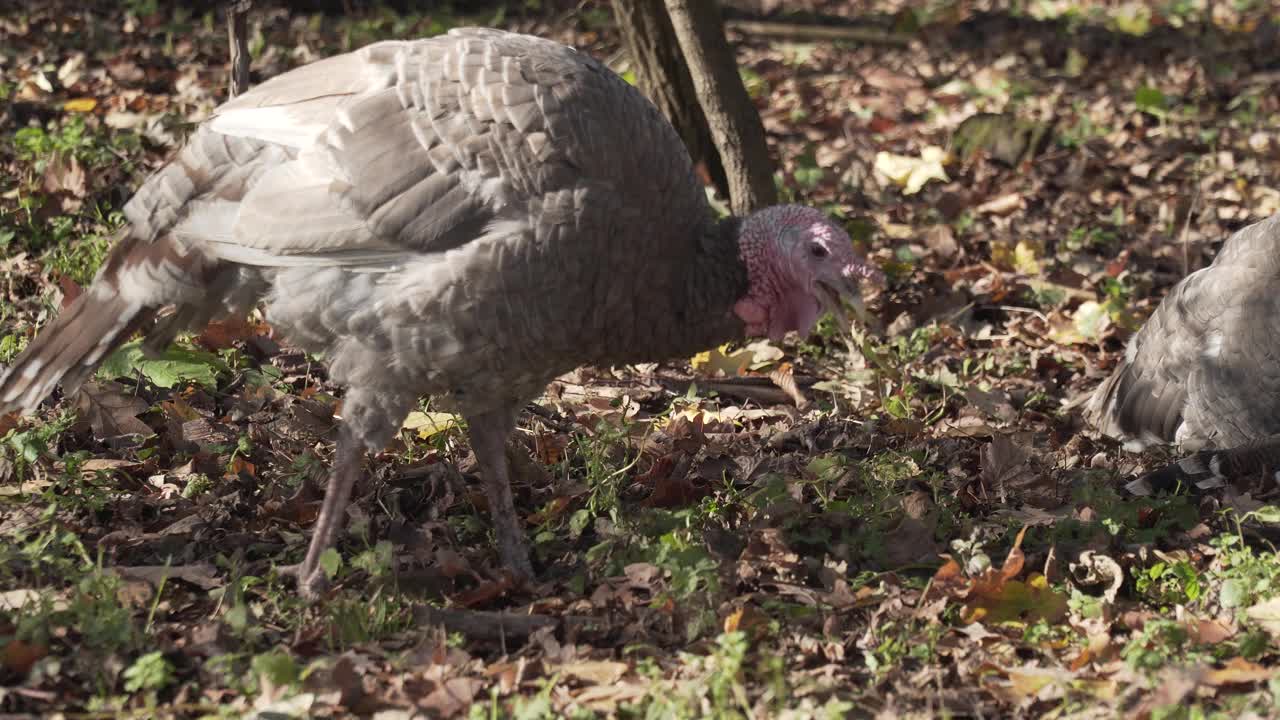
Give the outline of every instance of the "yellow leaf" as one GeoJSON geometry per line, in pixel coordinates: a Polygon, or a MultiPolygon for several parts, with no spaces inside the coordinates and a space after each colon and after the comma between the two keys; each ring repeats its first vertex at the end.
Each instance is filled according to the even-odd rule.
{"type": "Polygon", "coordinates": [[[990,242],[990,255],[993,264],[1002,269],[1014,269],[1016,264],[1016,253],[1014,248],[1010,247],[1008,243],[1003,241],[994,240],[990,242]]]}
{"type": "Polygon", "coordinates": [[[458,417],[453,414],[441,412],[427,412],[413,411],[405,419],[402,428],[416,431],[419,437],[426,439],[458,426],[458,417]]]}
{"type": "Polygon", "coordinates": [[[1037,247],[1024,241],[1019,241],[1015,247],[1013,255],[1014,267],[1018,272],[1027,275],[1038,275],[1042,272],[1037,257],[1037,247]]]}
{"type": "Polygon", "coordinates": [[[69,112],[75,112],[86,113],[91,112],[96,108],[97,100],[93,98],[77,98],[64,102],[63,109],[69,112]]]}
{"type": "Polygon", "coordinates": [[[920,157],[897,155],[882,151],[877,154],[875,160],[875,170],[903,188],[903,193],[907,195],[915,194],[930,180],[950,181],[943,166],[947,158],[946,150],[936,146],[928,146],[923,149],[920,157]]]}
{"type": "Polygon", "coordinates": [[[755,354],[752,350],[745,348],[729,353],[727,345],[723,345],[718,348],[700,353],[691,359],[691,365],[697,370],[712,376],[723,375],[732,377],[742,374],[752,362],[755,354]]]}

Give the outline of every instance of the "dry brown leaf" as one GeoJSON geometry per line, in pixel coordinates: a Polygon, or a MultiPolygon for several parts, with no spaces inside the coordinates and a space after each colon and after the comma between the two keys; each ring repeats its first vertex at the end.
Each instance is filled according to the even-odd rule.
{"type": "Polygon", "coordinates": [[[87,474],[99,471],[120,470],[127,470],[136,469],[143,464],[132,460],[105,458],[92,458],[82,463],[80,467],[81,472],[87,474]]]}
{"type": "Polygon", "coordinates": [[[723,623],[724,632],[732,632],[736,631],[755,632],[767,625],[769,618],[751,605],[746,605],[729,614],[725,619],[723,623]]]}
{"type": "Polygon", "coordinates": [[[76,406],[81,418],[87,420],[96,438],[109,439],[129,435],[151,435],[155,432],[137,416],[148,409],[147,403],[134,395],[124,391],[123,386],[113,382],[85,382],[76,396],[76,406]]]}
{"type": "Polygon", "coordinates": [[[121,577],[127,580],[145,581],[157,587],[167,579],[179,579],[206,590],[222,587],[223,583],[217,579],[218,570],[211,563],[200,563],[191,565],[169,566],[160,565],[152,566],[117,566],[111,569],[121,577]]]}
{"type": "Polygon", "coordinates": [[[42,188],[45,192],[59,196],[62,202],[62,211],[67,212],[79,209],[86,192],[86,172],[73,154],[58,154],[49,161],[41,180],[42,188]]]}
{"type": "Polygon", "coordinates": [[[930,227],[924,234],[924,242],[930,250],[941,259],[948,260],[956,256],[959,251],[959,245],[955,238],[954,232],[950,225],[938,224],[930,227]]]}
{"type": "Polygon", "coordinates": [[[981,476],[985,487],[996,491],[1002,503],[1007,503],[1010,489],[1030,484],[1038,480],[1035,473],[1029,462],[1029,453],[1011,439],[1008,435],[998,434],[993,437],[991,442],[982,449],[981,456],[981,476]]]}
{"type": "Polygon", "coordinates": [[[648,685],[625,683],[616,683],[609,685],[593,685],[574,695],[574,701],[593,711],[607,713],[614,711],[622,703],[633,702],[644,698],[648,693],[648,685]]]}
{"type": "Polygon", "coordinates": [[[992,199],[979,205],[975,208],[976,212],[983,214],[991,214],[1001,216],[1008,215],[1018,210],[1022,209],[1025,205],[1025,201],[1020,193],[1010,193],[992,199]]]}
{"type": "Polygon", "coordinates": [[[477,694],[484,685],[484,681],[476,678],[458,677],[444,681],[426,696],[417,700],[417,706],[428,712],[432,717],[449,718],[457,716],[470,707],[477,694]]]}
{"type": "Polygon", "coordinates": [[[1276,668],[1268,668],[1240,657],[1235,657],[1226,662],[1223,668],[1209,671],[1203,680],[1207,685],[1218,686],[1237,684],[1248,684],[1267,681],[1276,676],[1278,671],[1276,668]]]}
{"type": "Polygon", "coordinates": [[[586,660],[558,665],[556,669],[560,672],[577,679],[585,683],[599,685],[608,685],[618,682],[629,669],[629,665],[625,662],[586,660]]]}
{"type": "Polygon", "coordinates": [[[0,666],[17,675],[24,676],[29,673],[33,665],[48,654],[48,646],[14,638],[9,641],[0,652],[0,666]]]}
{"type": "Polygon", "coordinates": [[[1109,603],[1114,603],[1118,593],[1124,582],[1125,574],[1118,562],[1106,555],[1089,550],[1081,552],[1077,562],[1070,563],[1069,568],[1076,581],[1084,585],[1106,584],[1106,589],[1103,594],[1104,599],[1109,603]]]}

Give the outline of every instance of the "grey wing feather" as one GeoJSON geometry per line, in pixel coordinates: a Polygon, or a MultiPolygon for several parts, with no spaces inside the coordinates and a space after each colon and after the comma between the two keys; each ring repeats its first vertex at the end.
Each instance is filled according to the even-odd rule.
{"type": "MultiPolygon", "coordinates": [[[[529,202],[546,192],[573,185],[589,164],[615,171],[587,125],[595,111],[578,96],[574,114],[564,111],[561,94],[591,95],[591,82],[601,84],[587,61],[568,48],[538,39],[490,31],[464,30],[445,37],[405,43],[382,43],[285,74],[220,107],[209,127],[216,132],[283,144],[297,151],[291,160],[270,170],[240,199],[235,213],[210,206],[190,219],[180,230],[189,238],[204,236],[213,255],[240,263],[287,266],[331,263],[337,265],[381,263],[392,269],[422,252],[442,252],[472,241],[494,222],[527,214],[529,202]]],[[[595,104],[608,106],[608,97],[594,97],[595,104]]]]}
{"type": "Polygon", "coordinates": [[[1127,440],[1134,450],[1155,443],[1176,443],[1185,450],[1238,445],[1280,433],[1280,219],[1279,215],[1240,230],[1227,241],[1211,265],[1189,276],[1172,289],[1143,328],[1132,338],[1124,361],[1093,395],[1085,414],[1103,433],[1127,440]]]}

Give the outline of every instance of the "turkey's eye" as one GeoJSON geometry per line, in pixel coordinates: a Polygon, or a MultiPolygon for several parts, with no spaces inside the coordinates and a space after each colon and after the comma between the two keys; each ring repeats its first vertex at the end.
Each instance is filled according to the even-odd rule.
{"type": "Polygon", "coordinates": [[[827,257],[830,253],[826,247],[818,243],[810,244],[810,255],[816,259],[822,259],[827,257]]]}

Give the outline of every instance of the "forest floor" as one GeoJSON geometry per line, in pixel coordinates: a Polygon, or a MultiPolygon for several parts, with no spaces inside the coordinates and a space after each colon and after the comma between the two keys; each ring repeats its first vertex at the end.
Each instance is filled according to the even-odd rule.
{"type": "MultiPolygon", "coordinates": [[[[1062,0],[984,9],[983,4],[861,2],[803,2],[804,7],[871,27],[870,38],[832,43],[731,26],[744,77],[764,119],[785,195],[838,216],[890,281],[867,302],[875,320],[852,355],[827,319],[812,337],[729,348],[653,366],[580,370],[553,384],[517,434],[543,475],[515,487],[540,574],[532,587],[514,588],[499,570],[473,460],[455,420],[424,401],[396,442],[368,464],[337,551],[326,558],[335,589],[317,604],[303,603],[278,568],[301,558],[322,495],[340,394],[314,359],[280,344],[258,321],[220,323],[155,360],[127,347],[81,392],[26,418],[0,416],[0,714],[81,717],[779,717],[1273,717],[1280,711],[1280,589],[1274,481],[1174,496],[1134,497],[1124,484],[1170,457],[1161,450],[1135,456],[1087,431],[1079,407],[1171,284],[1205,264],[1231,232],[1280,210],[1280,32],[1264,1],[1123,3],[1062,0]],[[803,397],[793,398],[769,382],[770,373],[790,374],[803,397]]],[[[221,18],[158,0],[90,4],[55,2],[0,18],[0,366],[93,277],[131,192],[226,94],[226,38],[221,18]]],[[[554,37],[627,71],[607,3],[523,2],[466,14],[357,9],[348,14],[290,11],[260,2],[251,17],[254,81],[373,40],[429,35],[459,24],[497,25],[554,37]]]]}

